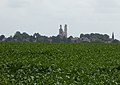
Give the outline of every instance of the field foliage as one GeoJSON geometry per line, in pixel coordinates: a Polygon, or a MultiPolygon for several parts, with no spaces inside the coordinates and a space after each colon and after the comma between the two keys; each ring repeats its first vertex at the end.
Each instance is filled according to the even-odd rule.
{"type": "Polygon", "coordinates": [[[101,43],[97,44],[93,43],[15,43],[1,42],[0,45],[0,85],[116,85],[120,84],[120,44],[105,44],[101,43]]]}

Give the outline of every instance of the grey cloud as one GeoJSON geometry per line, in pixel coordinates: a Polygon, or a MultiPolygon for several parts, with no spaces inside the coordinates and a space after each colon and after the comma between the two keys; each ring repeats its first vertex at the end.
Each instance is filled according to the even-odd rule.
{"type": "Polygon", "coordinates": [[[4,28],[2,29],[3,35],[4,33],[9,34],[13,34],[16,30],[25,31],[29,33],[38,32],[39,32],[46,35],[52,35],[57,34],[59,28],[59,24],[63,24],[67,23],[69,28],[69,34],[75,36],[80,36],[78,35],[82,32],[85,33],[94,32],[109,33],[109,34],[113,31],[116,33],[118,38],[120,33],[119,31],[120,23],[120,0],[7,0],[8,6],[9,6],[8,9],[2,8],[0,8],[0,28],[4,28]],[[7,29],[9,29],[10,30],[6,32],[7,29]]]}
{"type": "Polygon", "coordinates": [[[107,14],[105,13],[109,14],[113,14],[120,13],[119,9],[120,11],[120,3],[119,5],[120,1],[118,0],[96,0],[95,12],[100,13],[107,14]]]}
{"type": "Polygon", "coordinates": [[[8,0],[8,7],[16,8],[19,7],[24,7],[29,5],[30,3],[30,1],[26,0],[8,0]]]}
{"type": "Polygon", "coordinates": [[[119,5],[117,5],[118,1],[117,3],[118,0],[96,0],[96,3],[97,7],[104,8],[115,8],[119,5]]]}

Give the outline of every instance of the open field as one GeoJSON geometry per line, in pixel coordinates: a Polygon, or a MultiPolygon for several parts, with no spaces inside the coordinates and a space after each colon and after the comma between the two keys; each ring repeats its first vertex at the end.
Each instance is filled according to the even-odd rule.
{"type": "Polygon", "coordinates": [[[0,85],[111,85],[116,85],[120,84],[120,44],[107,44],[83,43],[54,43],[9,43],[1,42],[0,45],[0,85]]]}

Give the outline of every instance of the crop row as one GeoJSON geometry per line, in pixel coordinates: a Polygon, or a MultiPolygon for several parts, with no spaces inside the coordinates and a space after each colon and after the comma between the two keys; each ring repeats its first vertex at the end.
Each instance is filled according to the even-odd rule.
{"type": "Polygon", "coordinates": [[[86,43],[19,43],[1,42],[0,45],[0,84],[5,85],[56,85],[107,85],[105,84],[112,85],[116,85],[120,84],[120,44],[100,44],[90,43],[92,44],[86,43]]]}

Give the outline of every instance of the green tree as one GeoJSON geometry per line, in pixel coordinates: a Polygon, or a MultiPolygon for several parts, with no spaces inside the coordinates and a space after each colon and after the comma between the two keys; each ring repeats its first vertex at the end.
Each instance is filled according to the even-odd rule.
{"type": "Polygon", "coordinates": [[[6,36],[2,35],[0,37],[0,41],[2,41],[5,37],[6,36]]]}
{"type": "Polygon", "coordinates": [[[13,37],[14,41],[20,42],[21,40],[22,42],[22,35],[18,30],[13,37]]]}

